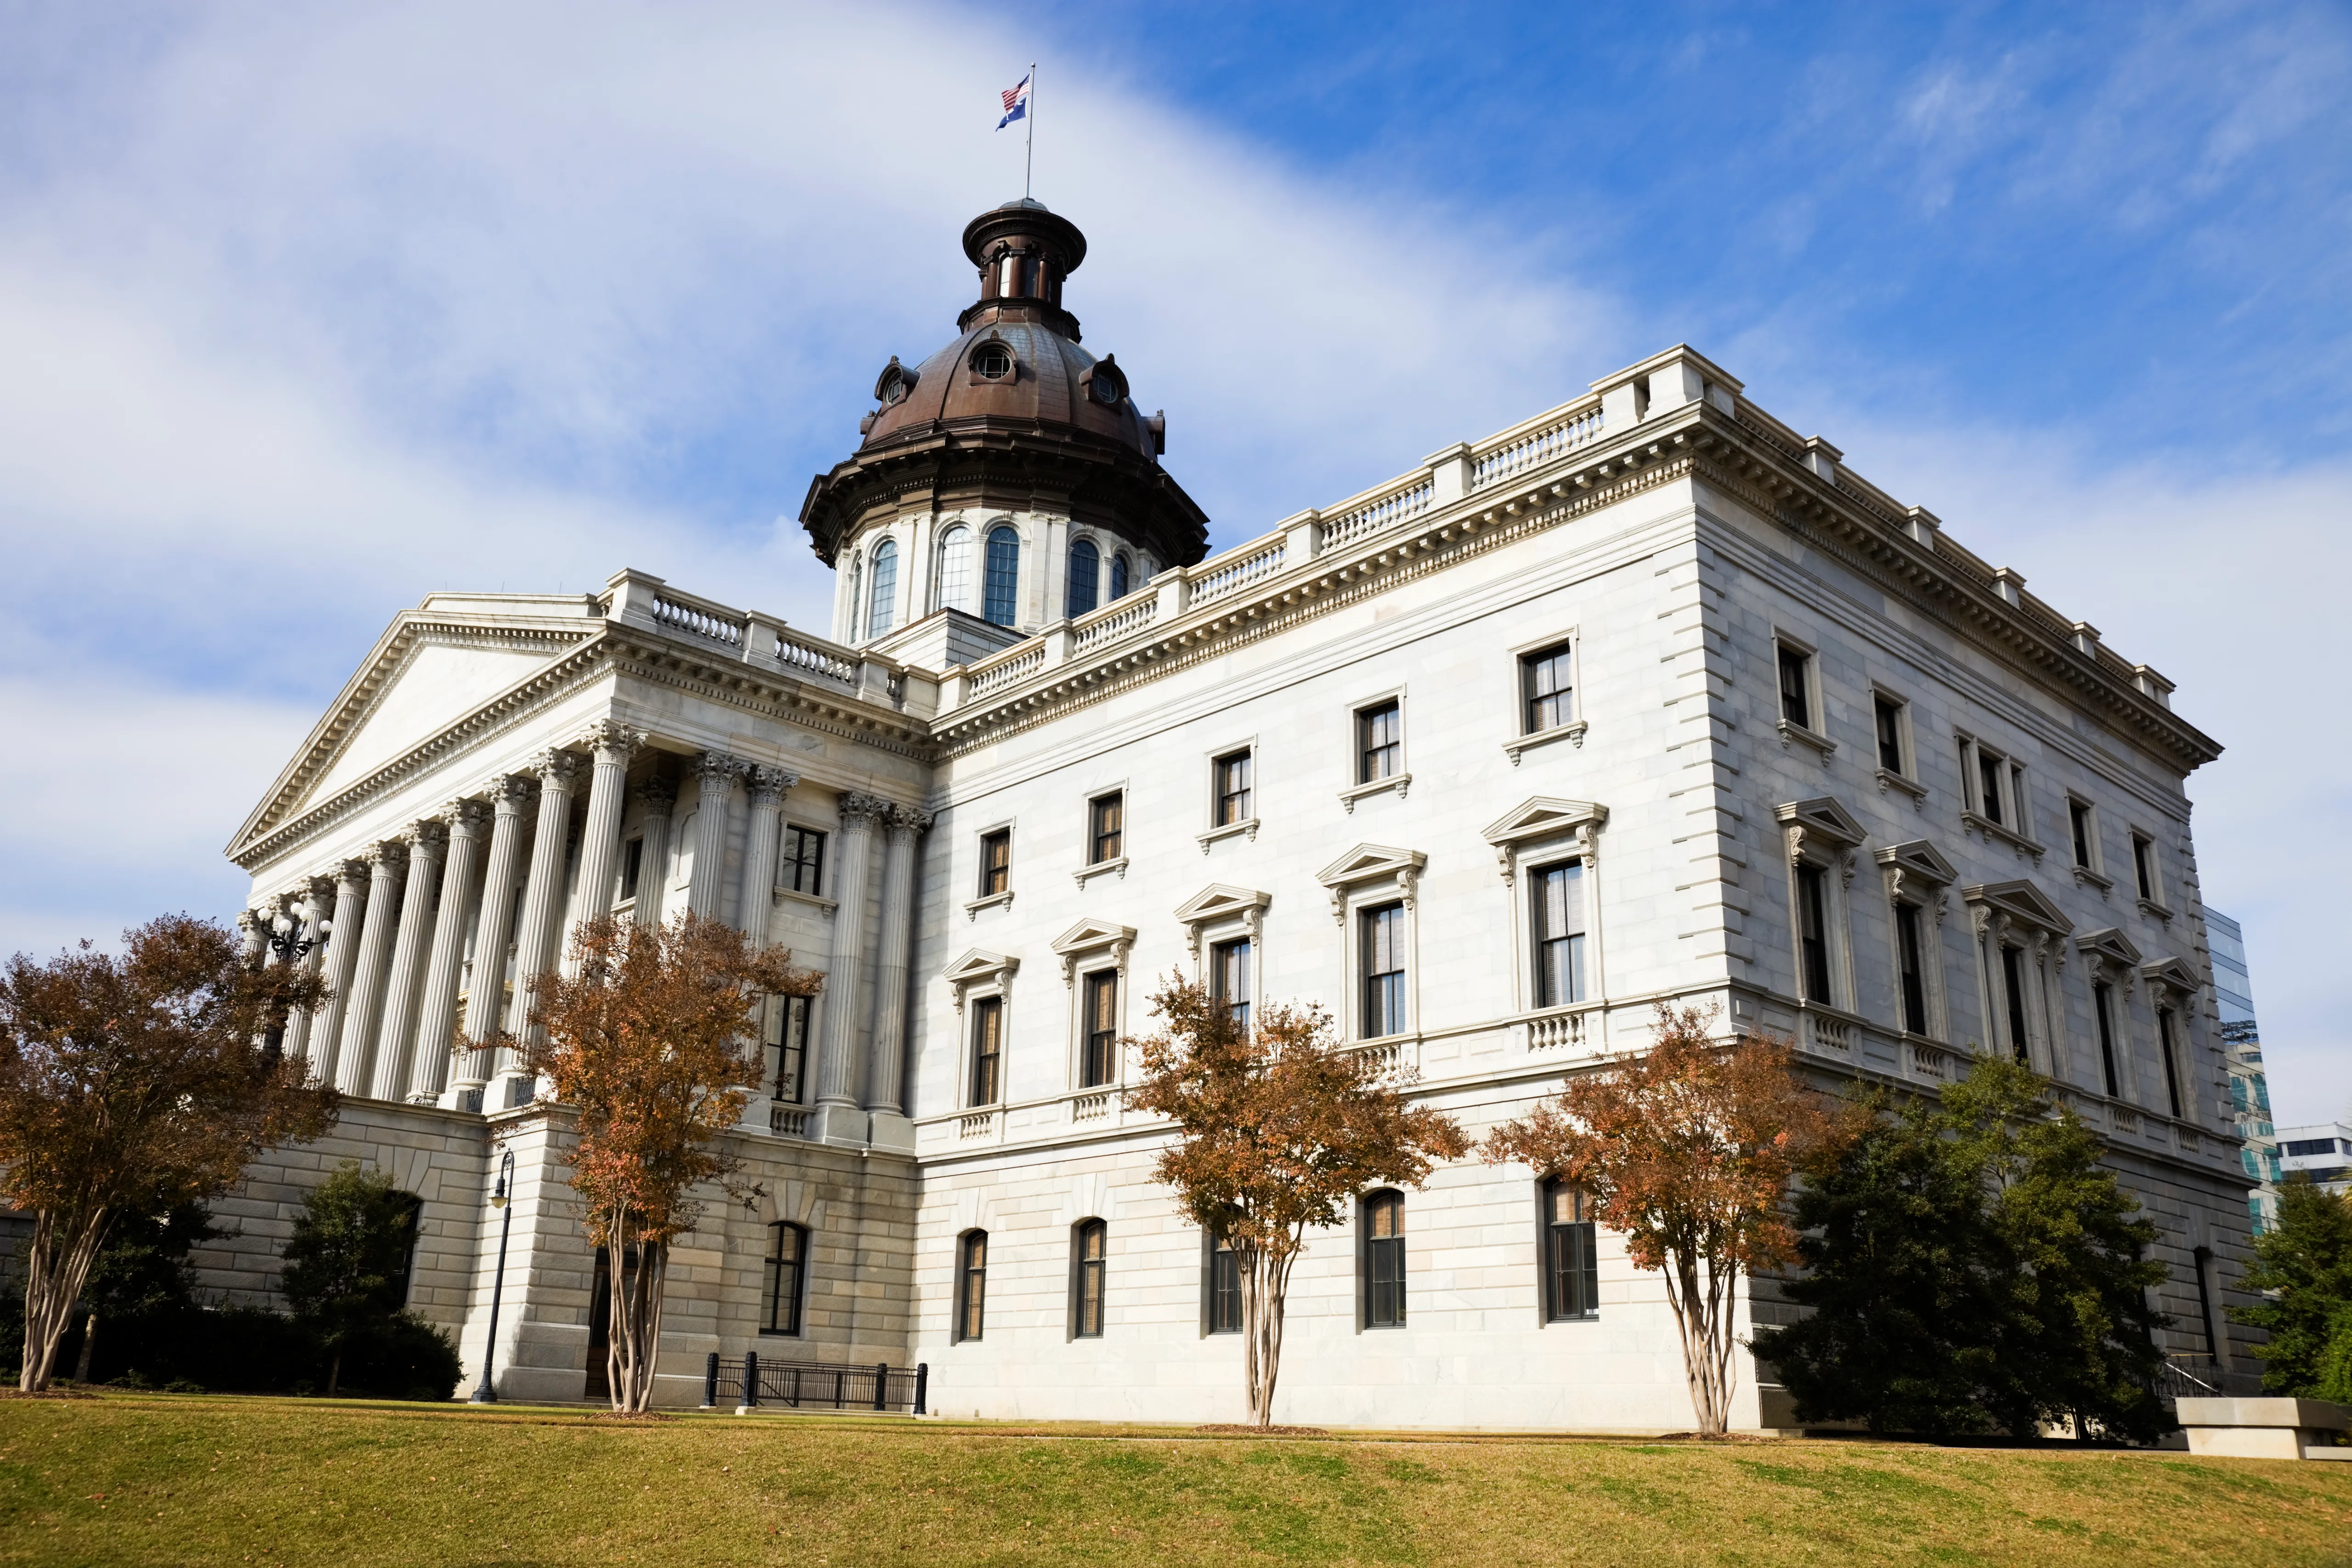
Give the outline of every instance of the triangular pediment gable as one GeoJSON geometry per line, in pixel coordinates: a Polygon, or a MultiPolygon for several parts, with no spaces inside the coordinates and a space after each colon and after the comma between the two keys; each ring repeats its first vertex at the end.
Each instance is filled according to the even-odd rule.
{"type": "Polygon", "coordinates": [[[1800,827],[1807,833],[1849,848],[1859,846],[1866,836],[1865,828],[1850,812],[1832,797],[1823,796],[1780,804],[1774,808],[1777,818],[1786,826],[1800,827]]]}
{"type": "Polygon", "coordinates": [[[1497,847],[1526,839],[1572,832],[1588,825],[1596,827],[1605,824],[1609,808],[1599,804],[1553,797],[1532,797],[1484,830],[1483,837],[1489,843],[1497,847]]]}
{"type": "Polygon", "coordinates": [[[1937,886],[1948,886],[1958,879],[1958,869],[1926,839],[1916,839],[1881,848],[1875,852],[1875,858],[1883,867],[1937,886]]]}
{"type": "Polygon", "coordinates": [[[1175,918],[1181,922],[1193,926],[1241,916],[1265,909],[1270,901],[1270,896],[1265,892],[1223,884],[1212,884],[1175,910],[1175,918]]]}
{"type": "Polygon", "coordinates": [[[1081,920],[1051,943],[1051,950],[1059,954],[1070,954],[1104,947],[1133,943],[1137,934],[1135,928],[1096,919],[1081,920]]]}
{"type": "Polygon", "coordinates": [[[2072,930],[2074,921],[2031,881],[2020,879],[1993,884],[1973,884],[1963,890],[1964,900],[1996,910],[2015,921],[2053,934],[2063,934],[2072,930]]]}
{"type": "Polygon", "coordinates": [[[2184,996],[2193,995],[2200,988],[2197,978],[2187,963],[2176,956],[2167,955],[2139,966],[2139,973],[2152,986],[2168,986],[2184,996]]]}
{"type": "Polygon", "coordinates": [[[1018,958],[975,948],[967,952],[950,964],[942,973],[942,978],[958,986],[984,983],[1003,974],[1017,971],[1020,962],[1018,958]]]}
{"type": "Polygon", "coordinates": [[[2105,963],[2126,969],[2136,968],[2141,963],[2142,953],[2117,928],[2106,927],[2084,933],[2075,940],[2079,951],[2095,963],[2105,963]]]}
{"type": "Polygon", "coordinates": [[[1394,876],[1406,871],[1417,872],[1427,863],[1425,853],[1380,845],[1363,844],[1354,847],[1316,875],[1318,882],[1329,889],[1394,876]]]}

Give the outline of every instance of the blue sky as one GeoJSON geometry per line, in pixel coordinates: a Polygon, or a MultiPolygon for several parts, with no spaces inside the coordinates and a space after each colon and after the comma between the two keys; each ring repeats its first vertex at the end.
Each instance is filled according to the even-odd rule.
{"type": "Polygon", "coordinates": [[[1171,424],[1169,460],[1229,543],[1570,395],[1605,371],[1685,339],[1728,367],[1768,409],[1842,446],[1853,467],[2181,684],[2178,706],[2231,748],[2191,783],[2207,897],[2244,921],[2281,1116],[2352,1110],[2352,1026],[2335,991],[2352,865],[2352,740],[2309,700],[2335,678],[2352,515],[2352,15],[2336,5],[1080,5],[108,6],[0,5],[0,359],[17,372],[0,384],[0,707],[28,757],[0,786],[0,948],[47,949],[172,908],[233,910],[242,889],[218,848],[394,610],[438,586],[582,589],[625,563],[820,626],[826,584],[792,522],[810,476],[847,450],[877,365],[935,347],[970,291],[954,237],[970,215],[1018,191],[1019,142],[992,132],[994,94],[1040,60],[1038,191],[1093,241],[1070,302],[1171,424]]]}

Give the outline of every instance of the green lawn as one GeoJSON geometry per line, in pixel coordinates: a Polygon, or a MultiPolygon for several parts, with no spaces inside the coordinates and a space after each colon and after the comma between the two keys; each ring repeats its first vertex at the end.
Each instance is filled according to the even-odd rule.
{"type": "Polygon", "coordinates": [[[0,1400],[0,1563],[176,1564],[772,1563],[962,1568],[983,1564],[1291,1563],[1439,1564],[1912,1563],[2336,1564],[2352,1563],[2352,1465],[2190,1459],[2182,1455],[1965,1450],[1853,1443],[1692,1444],[1353,1436],[1329,1440],[1195,1437],[1178,1430],[698,1415],[627,1424],[567,1411],[111,1394],[92,1400],[0,1400]]]}

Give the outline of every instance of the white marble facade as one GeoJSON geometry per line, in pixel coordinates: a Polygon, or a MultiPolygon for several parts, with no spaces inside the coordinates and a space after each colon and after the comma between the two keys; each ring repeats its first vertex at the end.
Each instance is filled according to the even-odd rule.
{"type": "MultiPolygon", "coordinates": [[[[427,1200],[415,1305],[457,1330],[478,1365],[499,1219],[484,1200],[500,1138],[522,1165],[497,1365],[509,1396],[582,1397],[591,1257],[563,1199],[560,1119],[523,1105],[509,1065],[448,1055],[450,1035],[499,1014],[483,952],[527,968],[557,956],[567,921],[625,902],[646,919],[688,905],[747,926],[826,973],[798,1095],[756,1101],[737,1141],[766,1193],[755,1211],[716,1207],[673,1276],[662,1398],[691,1403],[705,1352],[929,1365],[933,1405],[951,1415],[1230,1421],[1242,1413],[1239,1337],[1210,1332],[1205,1244],[1147,1174],[1163,1131],[1087,1076],[1087,1004],[1106,973],[1118,1032],[1147,1033],[1150,989],[1246,937],[1253,999],[1318,1001],[1364,1032],[1367,910],[1398,904],[1402,1027],[1376,1041],[1475,1131],[1520,1112],[1598,1054],[1638,1047],[1658,999],[1718,1003],[1729,1021],[1790,1032],[1822,1069],[1933,1086],[1969,1049],[2021,1049],[2067,1088],[2164,1232],[2175,1350],[2240,1357],[2224,1322],[2247,1242],[2183,780],[2219,748],[2170,710],[2170,688],[1846,468],[1835,448],[1780,426],[1719,368],[1680,347],[1594,384],[1592,394],[1189,567],[1131,556],[1128,595],[1066,619],[1071,518],[1021,515],[1020,612],[1003,626],[956,607],[938,565],[945,527],[996,521],[911,507],[846,541],[835,641],[625,572],[596,595],[435,595],[396,621],[235,842],[257,916],[327,914],[334,938],[311,950],[342,996],[289,1037],[356,1101],[327,1145],[270,1157],[230,1206],[243,1232],[205,1259],[216,1283],[262,1292],[299,1191],[336,1157],[380,1163],[427,1200]],[[1555,865],[1579,868],[1583,994],[1539,1005],[1530,899],[1555,865]],[[759,1333],[761,1261],[774,1221],[806,1225],[813,1251],[801,1336],[759,1333]],[[1103,1331],[1081,1336],[1072,1296],[1077,1226],[1106,1223],[1103,1331]],[[983,1331],[960,1338],[950,1310],[964,1237],[988,1236],[983,1331]],[[846,584],[885,529],[898,541],[888,628],[870,636],[871,582],[846,584]],[[1402,752],[1367,779],[1357,715],[1393,701],[1402,752]],[[1567,693],[1532,718],[1523,658],[1560,647],[1567,693]],[[1215,761],[1247,752],[1250,801],[1221,823],[1215,761]],[[1118,852],[1097,857],[1089,804],[1119,795],[1118,852]],[[820,881],[793,858],[793,829],[826,834],[820,881]],[[988,1015],[1002,1027],[993,1094],[974,1058],[988,1015]],[[1901,981],[1906,926],[1919,954],[1910,999],[1901,981]],[[1001,892],[982,855],[1010,835],[1001,892]]],[[[1471,1159],[1406,1196],[1407,1323],[1369,1327],[1354,1232],[1318,1235],[1295,1279],[1281,1418],[1378,1426],[1670,1429],[1689,1424],[1685,1381],[1659,1284],[1601,1237],[1595,1314],[1546,1321],[1536,1183],[1471,1159]]],[[[1785,1405],[1742,1364],[1738,1422],[1776,1426],[1785,1405]]],[[[1781,1311],[1768,1282],[1742,1311],[1781,1311]]]]}

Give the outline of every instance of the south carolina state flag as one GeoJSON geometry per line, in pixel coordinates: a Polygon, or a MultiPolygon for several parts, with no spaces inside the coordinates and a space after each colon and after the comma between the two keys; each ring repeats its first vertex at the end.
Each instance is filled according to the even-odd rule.
{"type": "Polygon", "coordinates": [[[1004,90],[1002,95],[1004,110],[997,130],[1026,117],[1030,94],[1030,78],[1025,75],[1014,89],[1004,90]]]}

